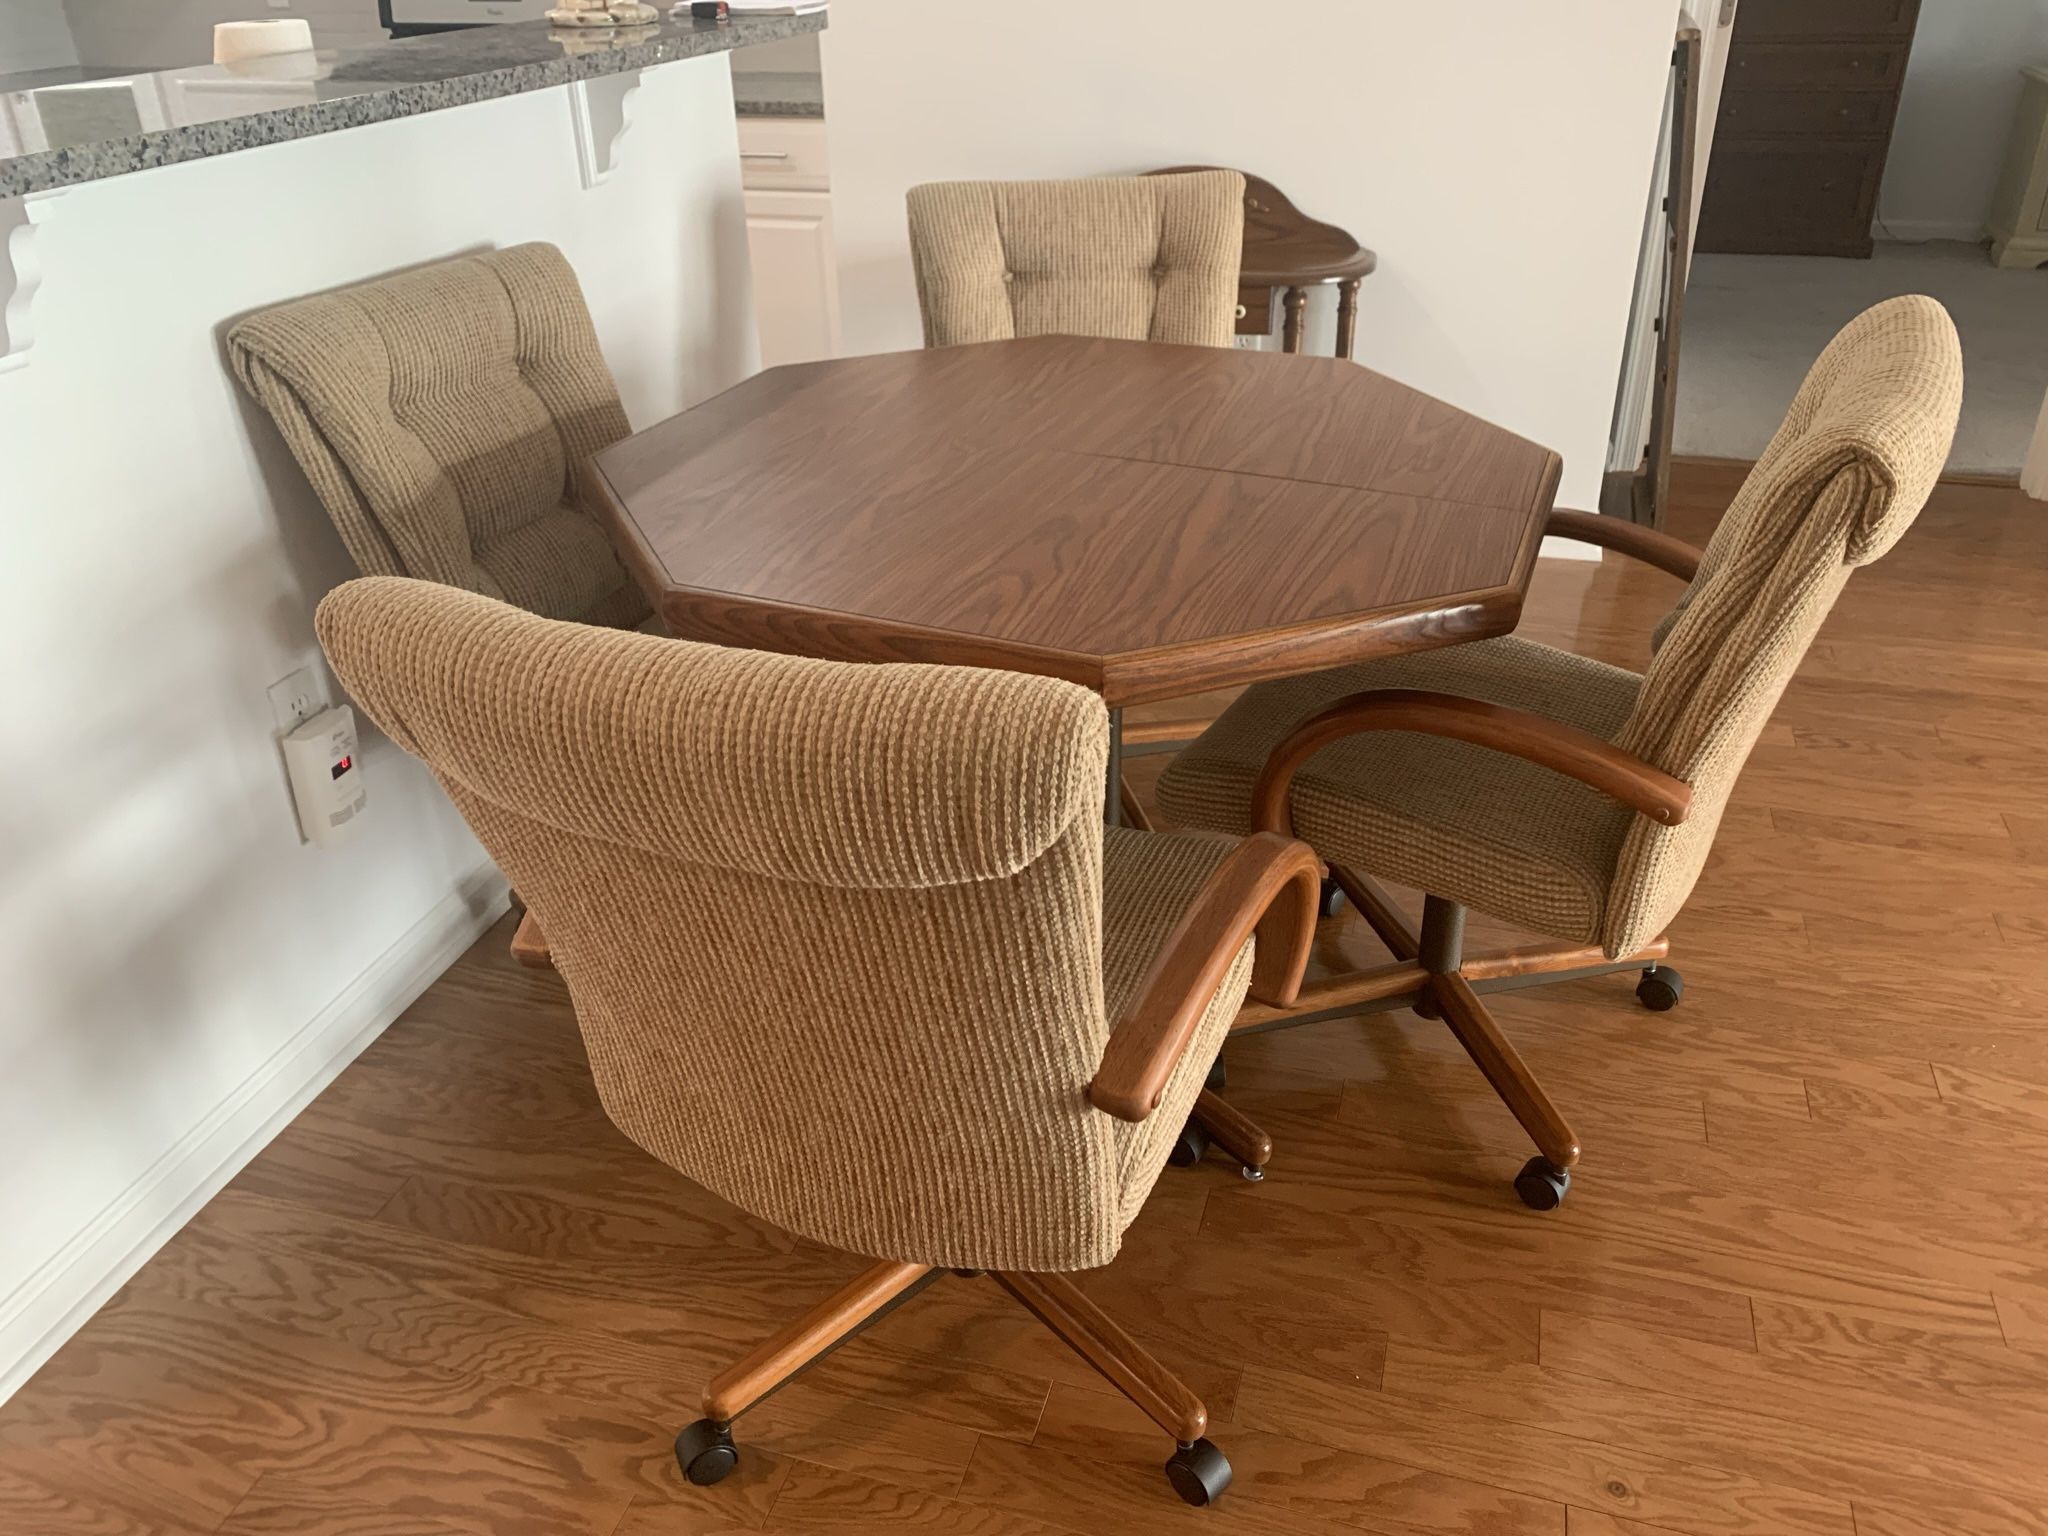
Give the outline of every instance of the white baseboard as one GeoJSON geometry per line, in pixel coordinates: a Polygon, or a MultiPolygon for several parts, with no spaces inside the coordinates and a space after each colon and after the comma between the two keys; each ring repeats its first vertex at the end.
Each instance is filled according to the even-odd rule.
{"type": "Polygon", "coordinates": [[[6,1401],[91,1315],[483,933],[507,909],[507,882],[488,865],[467,877],[128,1188],[0,1303],[0,1404],[6,1401]]]}
{"type": "Polygon", "coordinates": [[[1539,550],[1539,558],[1590,561],[1601,560],[1601,551],[1598,547],[1576,540],[1554,536],[1545,536],[1539,550]]]}
{"type": "Polygon", "coordinates": [[[1880,242],[1891,241],[1910,243],[1941,240],[1974,243],[1986,239],[1986,230],[1981,222],[1897,218],[1881,215],[1872,228],[1873,237],[1880,242]]]}

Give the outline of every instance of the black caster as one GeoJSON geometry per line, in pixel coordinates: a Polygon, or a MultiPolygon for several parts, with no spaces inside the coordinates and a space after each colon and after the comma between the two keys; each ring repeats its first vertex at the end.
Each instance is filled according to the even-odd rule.
{"type": "Polygon", "coordinates": [[[1668,1011],[1682,999],[1684,985],[1682,976],[1674,969],[1664,966],[1653,966],[1644,970],[1636,988],[1636,997],[1643,1006],[1652,1011],[1668,1011]]]}
{"type": "Polygon", "coordinates": [[[1169,1480],[1184,1503],[1199,1507],[1209,1505],[1222,1496],[1230,1485],[1232,1474],[1230,1464],[1217,1447],[1205,1437],[1190,1444],[1180,1446],[1164,1468],[1169,1480]]]}
{"type": "Polygon", "coordinates": [[[1515,1177],[1514,1186],[1517,1194],[1526,1206],[1537,1211],[1551,1211],[1561,1203],[1570,1186],[1570,1171],[1539,1155],[1530,1159],[1515,1177]]]}
{"type": "Polygon", "coordinates": [[[1227,1072],[1220,1054],[1212,1063],[1206,1075],[1204,1086],[1208,1092],[1222,1092],[1227,1086],[1227,1072]]]}
{"type": "Polygon", "coordinates": [[[1342,897],[1341,887],[1333,879],[1325,878],[1321,881],[1318,899],[1318,918],[1327,919],[1335,916],[1342,897]]]}
{"type": "Polygon", "coordinates": [[[719,1425],[708,1419],[701,1419],[688,1425],[677,1434],[674,1447],[677,1461],[688,1481],[701,1487],[716,1484],[732,1472],[738,1464],[739,1456],[728,1426],[719,1425]]]}
{"type": "Polygon", "coordinates": [[[1202,1161],[1210,1147],[1210,1138],[1197,1121],[1190,1117],[1185,1123],[1169,1157],[1169,1162],[1175,1167],[1191,1167],[1202,1161]]]}

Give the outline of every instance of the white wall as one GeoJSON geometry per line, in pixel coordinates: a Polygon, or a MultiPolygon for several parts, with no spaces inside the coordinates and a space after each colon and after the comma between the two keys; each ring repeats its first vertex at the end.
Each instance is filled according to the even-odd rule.
{"type": "Polygon", "coordinates": [[[1879,238],[1975,240],[1983,235],[1991,198],[2012,128],[2023,64],[2048,62],[2048,0],[1923,0],[1879,201],[1879,238]]]}
{"type": "Polygon", "coordinates": [[[926,179],[1081,175],[1201,161],[1237,166],[1273,179],[1303,210],[1352,230],[1381,260],[1360,294],[1360,361],[1555,448],[1565,456],[1564,501],[1595,506],[1615,392],[1677,6],[1638,0],[1515,0],[1449,5],[1400,0],[1298,0],[1254,8],[1229,0],[1121,0],[1080,10],[939,0],[839,0],[822,43],[847,351],[916,346],[919,332],[904,229],[904,191],[926,179]]]}
{"type": "Polygon", "coordinates": [[[67,23],[63,0],[0,0],[0,74],[34,71],[75,64],[80,59],[67,23]]]}
{"type": "Polygon", "coordinates": [[[365,737],[367,815],[355,844],[324,852],[299,843],[264,689],[318,653],[309,623],[315,601],[353,568],[274,429],[231,382],[220,334],[234,316],[274,301],[468,249],[550,238],[577,267],[632,420],[645,425],[747,375],[756,357],[729,75],[722,57],[648,71],[611,181],[586,191],[576,171],[567,92],[538,93],[72,188],[41,207],[35,344],[24,366],[0,374],[0,721],[0,977],[0,1396],[301,1101],[399,1010],[502,905],[502,883],[426,773],[380,738],[365,737]]]}

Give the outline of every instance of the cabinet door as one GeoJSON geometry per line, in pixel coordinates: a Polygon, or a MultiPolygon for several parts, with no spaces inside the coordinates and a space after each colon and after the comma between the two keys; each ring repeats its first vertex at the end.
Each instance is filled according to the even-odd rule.
{"type": "Polygon", "coordinates": [[[829,358],[838,354],[840,327],[836,259],[833,246],[830,194],[821,192],[749,192],[745,194],[755,300],[764,367],[829,358]]]}

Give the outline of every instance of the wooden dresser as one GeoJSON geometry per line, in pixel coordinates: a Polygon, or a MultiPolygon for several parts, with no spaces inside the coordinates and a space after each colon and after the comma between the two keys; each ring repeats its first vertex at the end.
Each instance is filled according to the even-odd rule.
{"type": "Polygon", "coordinates": [[[1867,257],[1892,128],[1919,9],[1919,0],[1745,0],[1737,14],[1701,213],[1697,248],[1709,251],[1867,257]]]}

